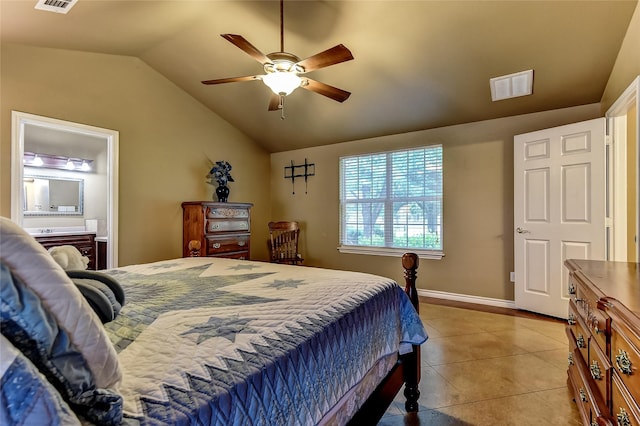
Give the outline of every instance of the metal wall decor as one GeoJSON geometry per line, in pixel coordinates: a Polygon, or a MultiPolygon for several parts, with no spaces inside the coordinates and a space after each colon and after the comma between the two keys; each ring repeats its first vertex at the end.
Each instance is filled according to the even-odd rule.
{"type": "Polygon", "coordinates": [[[306,157],[304,163],[305,164],[295,165],[293,159],[291,162],[291,166],[284,166],[284,179],[291,179],[292,185],[292,194],[296,195],[295,194],[295,179],[303,177],[305,182],[305,194],[307,194],[307,189],[308,177],[315,175],[315,163],[308,163],[306,157]]]}

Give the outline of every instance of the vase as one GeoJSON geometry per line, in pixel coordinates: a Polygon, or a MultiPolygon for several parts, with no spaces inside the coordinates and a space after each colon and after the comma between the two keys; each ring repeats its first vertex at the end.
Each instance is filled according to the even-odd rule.
{"type": "Polygon", "coordinates": [[[218,202],[227,202],[229,194],[229,189],[226,185],[220,185],[216,188],[215,192],[218,199],[218,202]]]}

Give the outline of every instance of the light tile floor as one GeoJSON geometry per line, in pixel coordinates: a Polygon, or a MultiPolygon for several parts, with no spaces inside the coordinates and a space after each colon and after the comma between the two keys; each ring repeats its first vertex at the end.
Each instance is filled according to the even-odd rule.
{"type": "Polygon", "coordinates": [[[581,425],[579,414],[567,388],[566,379],[568,348],[564,322],[532,316],[524,317],[420,302],[420,315],[430,336],[422,348],[422,373],[420,386],[419,413],[407,414],[404,410],[404,398],[401,391],[378,425],[388,426],[407,425],[435,425],[439,426],[470,425],[478,426],[491,425],[581,425]]]}

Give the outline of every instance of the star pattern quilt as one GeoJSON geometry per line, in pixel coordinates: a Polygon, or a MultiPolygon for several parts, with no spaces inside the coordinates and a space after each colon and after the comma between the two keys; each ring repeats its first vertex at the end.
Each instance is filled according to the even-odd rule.
{"type": "MultiPolygon", "coordinates": [[[[374,369],[384,377],[391,355],[411,351],[411,345],[421,345],[428,337],[419,317],[402,288],[391,279],[362,273],[206,257],[180,259],[126,267],[105,271],[123,286],[127,300],[117,319],[104,325],[118,355],[123,378],[118,390],[124,401],[124,424],[294,425],[308,425],[328,422],[327,414],[340,404],[346,404],[346,414],[336,417],[344,420],[357,411],[363,400],[348,398],[374,369]]],[[[334,416],[330,422],[342,423],[334,416]]]]}

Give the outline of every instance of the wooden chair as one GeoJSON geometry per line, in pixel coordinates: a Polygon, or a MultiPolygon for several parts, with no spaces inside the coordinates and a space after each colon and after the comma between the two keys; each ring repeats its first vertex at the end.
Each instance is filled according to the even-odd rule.
{"type": "Polygon", "coordinates": [[[271,263],[278,263],[298,265],[304,261],[298,251],[298,245],[299,227],[298,222],[292,221],[280,221],[276,222],[269,222],[270,245],[271,263]]]}

